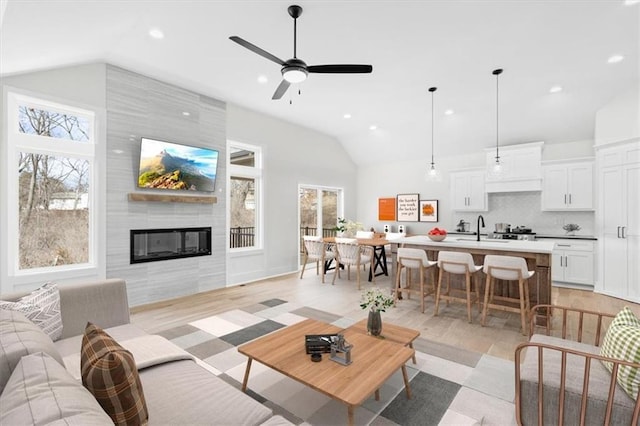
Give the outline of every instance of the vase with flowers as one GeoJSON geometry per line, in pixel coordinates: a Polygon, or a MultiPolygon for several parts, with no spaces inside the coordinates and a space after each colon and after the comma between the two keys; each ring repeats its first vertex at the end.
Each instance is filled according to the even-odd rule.
{"type": "Polygon", "coordinates": [[[349,220],[345,218],[338,218],[337,224],[334,229],[338,237],[346,237],[351,238],[355,236],[358,230],[364,230],[362,223],[349,220]]]}
{"type": "Polygon", "coordinates": [[[394,300],[392,296],[384,293],[381,289],[374,287],[363,292],[360,304],[361,309],[369,309],[367,327],[368,333],[373,336],[379,336],[382,331],[382,327],[381,312],[385,312],[387,308],[393,306],[394,300]]]}

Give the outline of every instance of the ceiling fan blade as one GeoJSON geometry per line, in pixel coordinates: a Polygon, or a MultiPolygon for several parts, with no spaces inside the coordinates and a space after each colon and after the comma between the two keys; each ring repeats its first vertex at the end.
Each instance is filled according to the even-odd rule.
{"type": "Polygon", "coordinates": [[[290,84],[288,81],[283,79],[280,84],[277,88],[272,97],[272,100],[276,100],[281,99],[287,90],[289,88],[290,84]]]}
{"type": "Polygon", "coordinates": [[[372,73],[372,65],[345,64],[333,64],[331,65],[316,65],[308,66],[307,69],[309,73],[372,73]]]}
{"type": "Polygon", "coordinates": [[[280,65],[285,65],[284,61],[270,53],[247,41],[237,36],[230,36],[229,39],[250,50],[255,53],[280,65]]]}

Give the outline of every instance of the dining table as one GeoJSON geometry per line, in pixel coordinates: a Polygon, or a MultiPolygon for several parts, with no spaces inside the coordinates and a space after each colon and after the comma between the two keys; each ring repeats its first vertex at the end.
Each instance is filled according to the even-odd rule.
{"type": "MultiPolygon", "coordinates": [[[[385,246],[389,244],[389,241],[383,237],[376,237],[372,238],[356,238],[357,244],[361,246],[369,246],[373,248],[374,259],[373,260],[369,272],[368,281],[372,281],[374,274],[377,276],[383,275],[388,276],[386,251],[385,246]]],[[[335,244],[335,237],[326,237],[322,239],[327,244],[335,244]]],[[[330,269],[330,264],[325,264],[325,270],[330,269]]]]}

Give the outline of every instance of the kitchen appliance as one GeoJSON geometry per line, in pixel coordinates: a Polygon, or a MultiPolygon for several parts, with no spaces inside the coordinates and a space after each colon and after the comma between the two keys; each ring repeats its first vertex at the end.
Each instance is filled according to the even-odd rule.
{"type": "Polygon", "coordinates": [[[495,226],[495,232],[498,233],[506,233],[510,232],[510,229],[511,225],[507,223],[496,223],[495,226]]]}
{"type": "MultiPolygon", "coordinates": [[[[491,238],[496,239],[515,240],[519,240],[534,241],[535,239],[536,233],[533,232],[531,228],[526,227],[522,226],[518,226],[514,228],[508,228],[508,231],[504,232],[499,232],[497,231],[491,234],[491,238]]],[[[497,228],[498,223],[495,227],[497,228]]]]}
{"type": "Polygon", "coordinates": [[[456,225],[456,231],[459,232],[469,232],[470,230],[470,223],[463,220],[459,220],[461,221],[456,225]]]}

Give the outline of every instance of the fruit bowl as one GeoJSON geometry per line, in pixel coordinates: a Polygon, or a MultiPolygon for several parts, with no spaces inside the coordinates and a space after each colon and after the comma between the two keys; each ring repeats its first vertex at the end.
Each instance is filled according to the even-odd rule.
{"type": "Polygon", "coordinates": [[[433,241],[436,242],[440,242],[444,240],[447,236],[448,235],[439,235],[430,234],[426,235],[433,241]]]}

